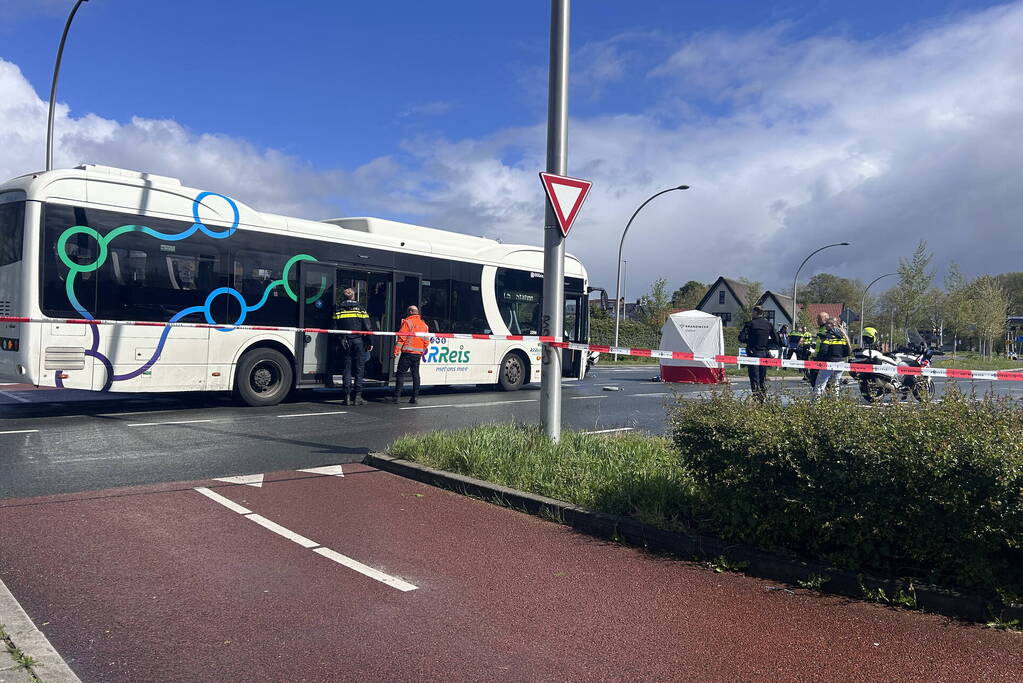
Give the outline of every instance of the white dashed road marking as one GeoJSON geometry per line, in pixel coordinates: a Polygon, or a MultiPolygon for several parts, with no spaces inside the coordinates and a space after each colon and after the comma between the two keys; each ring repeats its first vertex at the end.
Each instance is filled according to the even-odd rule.
{"type": "Polygon", "coordinates": [[[635,429],[632,427],[625,427],[621,428],[618,428],[599,430],[583,432],[585,434],[599,434],[619,432],[630,431],[635,429]]]}
{"type": "Polygon", "coordinates": [[[319,544],[264,517],[205,487],[195,487],[197,492],[269,530],[301,546],[363,575],[403,592],[416,590],[417,586],[383,572],[319,544]]]}
{"type": "Polygon", "coordinates": [[[0,431],[0,435],[7,434],[20,434],[33,433],[37,433],[40,431],[36,429],[28,429],[26,430],[18,430],[4,431],[0,431]]]}
{"type": "Polygon", "coordinates": [[[469,408],[483,407],[519,403],[534,402],[539,399],[523,399],[521,400],[498,401],[477,403],[455,404],[425,405],[410,406],[399,408],[402,410],[408,410],[425,409],[450,407],[469,408]]]}
{"type": "Polygon", "coordinates": [[[277,415],[278,418],[309,417],[314,416],[336,415],[345,414],[348,412],[346,411],[329,411],[327,412],[317,412],[307,413],[289,414],[277,415]]]}
{"type": "Polygon", "coordinates": [[[180,425],[202,423],[209,423],[214,421],[210,419],[201,419],[197,420],[171,421],[152,423],[137,423],[125,425],[128,427],[142,427],[155,426],[176,425],[180,425]]]}
{"type": "Polygon", "coordinates": [[[316,553],[371,578],[404,592],[415,590],[417,586],[386,574],[342,554],[325,547],[320,547],[313,550],[316,553]]]}

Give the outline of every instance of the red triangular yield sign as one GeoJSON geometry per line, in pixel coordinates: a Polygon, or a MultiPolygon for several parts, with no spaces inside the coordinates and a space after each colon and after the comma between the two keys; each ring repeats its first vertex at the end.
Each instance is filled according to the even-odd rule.
{"type": "Polygon", "coordinates": [[[541,172],[540,177],[549,200],[553,208],[558,221],[559,227],[564,237],[568,235],[574,221],[592,185],[590,181],[541,172]]]}

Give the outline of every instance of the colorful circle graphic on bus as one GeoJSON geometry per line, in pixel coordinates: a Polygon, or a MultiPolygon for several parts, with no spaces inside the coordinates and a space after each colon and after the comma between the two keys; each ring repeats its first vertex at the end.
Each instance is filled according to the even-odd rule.
{"type": "MultiPolygon", "coordinates": [[[[65,285],[67,298],[70,304],[84,319],[93,320],[93,315],[79,302],[75,287],[80,274],[96,271],[103,266],[109,255],[109,245],[120,236],[130,233],[142,233],[163,242],[176,242],[185,240],[199,232],[213,239],[227,239],[237,231],[240,220],[237,204],[227,196],[211,192],[201,192],[193,201],[192,213],[195,222],[187,229],[179,233],[165,233],[143,225],[122,225],[103,235],[89,226],[76,225],[65,230],[58,238],[56,248],[58,257],[69,270],[65,285]],[[208,197],[218,197],[226,201],[232,210],[232,222],[230,228],[215,230],[203,223],[199,214],[202,201],[208,197]],[[68,240],[78,235],[86,235],[97,243],[96,258],[89,263],[77,263],[67,253],[68,240]]],[[[259,301],[250,306],[241,293],[232,287],[220,287],[209,292],[202,304],[183,309],[174,314],[167,322],[174,323],[190,315],[202,314],[208,324],[222,326],[213,329],[223,332],[232,330],[235,326],[244,324],[247,315],[263,307],[276,287],[282,287],[286,295],[294,302],[298,303],[298,296],[289,283],[291,269],[301,261],[316,261],[315,257],[305,254],[299,254],[292,257],[285,263],[280,278],[268,283],[259,301]],[[224,295],[234,298],[240,307],[236,320],[228,322],[214,320],[213,301],[224,295]]],[[[113,382],[135,378],[147,371],[159,360],[172,327],[164,328],[154,351],[150,358],[140,367],[121,375],[114,374],[111,360],[99,351],[100,338],[98,326],[92,324],[92,345],[85,353],[103,364],[107,372],[107,379],[102,390],[109,390],[113,382]]],[[[328,285],[325,278],[321,278],[319,292],[305,299],[307,304],[317,302],[326,292],[328,285]]],[[[61,372],[55,372],[57,386],[62,386],[61,372]]]]}

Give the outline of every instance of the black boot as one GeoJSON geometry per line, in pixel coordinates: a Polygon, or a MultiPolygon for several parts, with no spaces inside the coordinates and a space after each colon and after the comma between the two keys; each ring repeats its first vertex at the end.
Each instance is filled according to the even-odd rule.
{"type": "Polygon", "coordinates": [[[347,406],[351,404],[348,392],[346,391],[343,396],[344,397],[340,400],[341,405],[347,406]]]}
{"type": "Polygon", "coordinates": [[[417,397],[414,393],[410,398],[408,402],[410,404],[418,404],[417,397]]]}

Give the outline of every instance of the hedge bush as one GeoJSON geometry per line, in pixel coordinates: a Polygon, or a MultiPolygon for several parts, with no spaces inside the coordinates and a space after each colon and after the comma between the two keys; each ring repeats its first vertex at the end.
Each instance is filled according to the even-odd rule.
{"type": "Polygon", "coordinates": [[[697,481],[696,526],[730,540],[817,556],[850,570],[879,572],[981,591],[996,590],[1009,600],[1023,599],[1023,411],[1008,399],[969,400],[953,390],[939,403],[866,409],[851,401],[831,399],[818,403],[738,400],[726,391],[706,401],[681,401],[669,410],[669,433],[685,466],[697,481]]]}
{"type": "MultiPolygon", "coordinates": [[[[654,329],[642,323],[631,320],[621,320],[619,331],[619,345],[625,347],[658,349],[660,341],[660,329],[654,329]]],[[[599,318],[593,317],[590,322],[590,343],[598,345],[612,345],[614,341],[614,318],[599,318]]]]}

